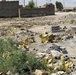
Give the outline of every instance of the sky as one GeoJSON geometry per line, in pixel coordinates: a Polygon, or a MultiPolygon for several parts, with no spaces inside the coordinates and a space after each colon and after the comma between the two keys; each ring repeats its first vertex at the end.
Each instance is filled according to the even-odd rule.
{"type": "MultiPolygon", "coordinates": [[[[45,4],[45,3],[49,3],[50,2],[54,4],[55,4],[56,1],[59,1],[63,3],[64,7],[76,7],[76,0],[37,0],[37,4],[39,6],[41,6],[45,4]]],[[[25,0],[25,2],[26,6],[30,0],[25,0]]],[[[23,2],[24,0],[19,0],[19,3],[22,4],[23,4],[23,2]]],[[[36,0],[34,0],[35,1],[36,3],[36,0]]]]}
{"type": "MultiPolygon", "coordinates": [[[[64,7],[76,7],[76,0],[37,0],[37,5],[40,6],[44,5],[44,4],[48,3],[52,2],[51,3],[55,4],[56,1],[59,1],[63,3],[64,7]]],[[[19,4],[21,5],[24,4],[24,0],[19,0],[19,4]]],[[[25,0],[25,5],[27,5],[30,0],[25,0]]],[[[9,1],[17,1],[15,0],[6,0],[9,1]]],[[[36,2],[36,0],[33,1],[36,2]]]]}

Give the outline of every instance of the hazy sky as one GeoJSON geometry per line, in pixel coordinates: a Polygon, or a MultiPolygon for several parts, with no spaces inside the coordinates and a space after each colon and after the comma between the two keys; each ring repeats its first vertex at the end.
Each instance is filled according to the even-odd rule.
{"type": "MultiPolygon", "coordinates": [[[[54,5],[56,1],[61,1],[63,3],[64,7],[76,7],[76,0],[50,0],[52,1],[48,0],[37,0],[37,2],[38,7],[39,6],[43,5],[47,2],[48,4],[48,2],[52,2],[54,5]]],[[[19,0],[20,4],[24,4],[23,3],[24,0],[19,0]]],[[[29,1],[31,0],[29,0],[25,0],[25,3],[27,6],[28,2],[29,1]]],[[[36,1],[36,0],[33,0],[35,1],[36,1]]]]}
{"type": "MultiPolygon", "coordinates": [[[[56,1],[61,1],[63,3],[64,7],[76,7],[76,0],[50,0],[52,1],[48,0],[37,0],[37,4],[39,6],[41,6],[45,4],[46,3],[50,2],[54,4],[55,4],[56,1]]],[[[24,0],[19,0],[20,6],[21,4],[25,4],[23,3],[24,1],[24,0]]],[[[25,0],[25,3],[27,6],[28,2],[29,1],[31,0],[29,0],[25,0]]],[[[12,0],[8,0],[6,1],[10,1],[12,0]]],[[[11,1],[15,1],[17,0],[13,0],[11,1]]],[[[34,0],[35,1],[36,3],[36,0],[34,0]]]]}

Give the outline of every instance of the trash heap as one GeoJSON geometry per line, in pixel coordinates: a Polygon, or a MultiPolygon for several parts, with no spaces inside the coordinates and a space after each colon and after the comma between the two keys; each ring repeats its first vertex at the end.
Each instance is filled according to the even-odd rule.
{"type": "Polygon", "coordinates": [[[60,35],[48,34],[40,34],[39,36],[41,39],[41,43],[58,43],[59,41],[71,39],[74,37],[71,35],[60,35]]]}
{"type": "Polygon", "coordinates": [[[25,49],[26,49],[28,45],[35,42],[35,41],[34,37],[25,36],[27,37],[23,40],[20,40],[17,44],[18,48],[25,49]]]}
{"type": "MultiPolygon", "coordinates": [[[[60,75],[65,74],[68,72],[69,72],[69,74],[74,71],[76,70],[75,66],[76,68],[76,66],[73,62],[73,59],[72,61],[71,57],[68,56],[68,52],[67,52],[66,48],[58,46],[59,45],[53,44],[52,43],[52,47],[50,47],[49,51],[49,55],[46,51],[46,53],[39,53],[39,59],[41,55],[41,59],[47,68],[53,73],[55,73],[55,75],[60,75]],[[58,73],[58,72],[59,72],[60,73],[58,73]],[[60,74],[61,73],[63,74],[60,74]],[[56,73],[57,73],[57,74],[56,74],[56,73]]],[[[51,75],[53,75],[52,73],[51,75]]],[[[38,56],[38,53],[37,54],[38,56]]]]}
{"type": "Polygon", "coordinates": [[[52,71],[65,71],[63,72],[69,71],[73,71],[74,70],[74,66],[73,62],[68,56],[64,56],[62,55],[59,57],[54,56],[53,52],[52,54],[52,58],[44,57],[43,60],[47,67],[52,71]],[[59,60],[59,61],[58,62],[58,60],[59,60]]]}
{"type": "Polygon", "coordinates": [[[55,35],[51,34],[52,35],[44,34],[45,35],[40,34],[39,37],[41,38],[41,42],[44,43],[50,43],[48,42],[53,43],[57,43],[59,39],[60,41],[61,39],[61,38],[55,35]]]}

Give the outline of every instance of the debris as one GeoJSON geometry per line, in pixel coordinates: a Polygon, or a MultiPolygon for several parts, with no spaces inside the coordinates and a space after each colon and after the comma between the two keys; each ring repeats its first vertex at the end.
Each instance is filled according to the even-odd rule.
{"type": "Polygon", "coordinates": [[[65,26],[64,25],[63,30],[66,30],[68,28],[65,26]]]}
{"type": "Polygon", "coordinates": [[[66,40],[73,39],[73,35],[66,35],[61,38],[64,40],[66,40]]]}
{"type": "Polygon", "coordinates": [[[40,34],[39,37],[41,38],[41,42],[44,43],[50,43],[48,42],[53,43],[57,43],[57,39],[56,41],[55,38],[56,36],[52,34],[51,35],[45,34],[44,35],[40,34]]]}
{"type": "Polygon", "coordinates": [[[3,73],[1,72],[0,72],[0,75],[3,73]]]}
{"type": "Polygon", "coordinates": [[[57,58],[55,60],[56,55],[54,54],[52,54],[52,58],[45,57],[44,56],[43,61],[50,70],[55,71],[57,70],[62,71],[69,71],[70,69],[70,71],[74,70],[74,65],[72,60],[67,56],[62,56],[64,55],[59,56],[59,57],[58,61],[57,58]],[[59,59],[61,61],[58,62],[59,59]],[[57,68],[57,66],[58,66],[58,67],[57,68]]]}
{"type": "Polygon", "coordinates": [[[48,73],[46,71],[42,70],[37,70],[36,68],[35,73],[35,75],[48,75],[48,73]]]}
{"type": "Polygon", "coordinates": [[[52,26],[51,29],[52,33],[58,32],[62,32],[65,31],[61,29],[60,26],[52,26]]]}
{"type": "Polygon", "coordinates": [[[5,74],[10,75],[11,72],[9,71],[5,74]]]}
{"type": "Polygon", "coordinates": [[[52,57],[57,58],[61,56],[61,53],[55,50],[51,50],[52,57]]]}
{"type": "Polygon", "coordinates": [[[72,60],[71,59],[64,56],[61,56],[61,63],[63,63],[59,66],[61,66],[61,70],[67,71],[75,69],[73,67],[73,65],[74,65],[72,60]],[[67,58],[67,59],[66,60],[66,58],[67,58]]]}
{"type": "Polygon", "coordinates": [[[35,42],[34,37],[28,37],[28,36],[24,39],[26,40],[21,40],[18,44],[18,48],[25,49],[25,48],[28,49],[26,46],[30,44],[35,42]]]}
{"type": "Polygon", "coordinates": [[[29,73],[27,74],[31,75],[31,72],[29,68],[27,67],[29,66],[24,66],[22,70],[26,73],[29,73]]]}
{"type": "Polygon", "coordinates": [[[41,42],[43,43],[45,43],[43,42],[48,43],[48,40],[49,36],[45,34],[46,35],[42,35],[42,34],[38,36],[41,38],[41,42]]]}
{"type": "Polygon", "coordinates": [[[66,49],[66,48],[59,46],[55,44],[52,44],[52,49],[62,53],[65,54],[67,54],[68,53],[66,49]]]}
{"type": "Polygon", "coordinates": [[[8,58],[11,54],[11,53],[7,51],[3,53],[2,57],[4,58],[8,58]]]}
{"type": "Polygon", "coordinates": [[[52,75],[58,75],[55,73],[51,73],[53,74],[49,74],[52,75]]]}
{"type": "Polygon", "coordinates": [[[58,70],[57,75],[62,75],[66,73],[63,71],[59,71],[58,70]]]}
{"type": "Polygon", "coordinates": [[[74,65],[75,71],[76,69],[76,65],[74,65]]]}
{"type": "Polygon", "coordinates": [[[37,56],[41,58],[42,58],[48,54],[44,53],[37,53],[37,56]]]}
{"type": "Polygon", "coordinates": [[[26,65],[22,70],[26,71],[24,72],[29,72],[30,70],[26,65]]]}

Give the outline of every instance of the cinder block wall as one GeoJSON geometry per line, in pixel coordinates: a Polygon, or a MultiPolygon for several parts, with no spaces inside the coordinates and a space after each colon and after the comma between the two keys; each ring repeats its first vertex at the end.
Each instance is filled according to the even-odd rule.
{"type": "Polygon", "coordinates": [[[20,13],[21,17],[28,16],[37,16],[50,15],[54,15],[55,13],[55,9],[53,5],[52,7],[46,8],[20,8],[20,13]]]}
{"type": "MultiPolygon", "coordinates": [[[[0,1],[0,17],[18,17],[19,15],[18,8],[19,10],[19,1],[0,1]]],[[[55,13],[55,8],[53,4],[51,7],[45,8],[30,8],[24,9],[26,8],[20,8],[20,13],[21,17],[30,16],[37,16],[50,15],[54,15],[55,13]]]]}
{"type": "Polygon", "coordinates": [[[19,2],[17,1],[1,1],[0,4],[0,17],[14,17],[18,16],[18,14],[19,2]]]}

